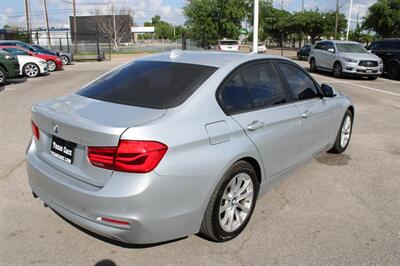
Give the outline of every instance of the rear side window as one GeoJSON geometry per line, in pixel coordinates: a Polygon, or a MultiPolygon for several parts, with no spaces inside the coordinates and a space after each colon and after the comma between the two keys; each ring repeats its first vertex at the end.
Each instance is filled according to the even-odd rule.
{"type": "Polygon", "coordinates": [[[259,63],[255,64],[249,65],[243,67],[226,82],[221,89],[219,95],[221,104],[224,110],[230,114],[237,113],[254,109],[269,107],[285,103],[287,102],[287,96],[278,75],[274,69],[271,63],[259,63]]]}
{"type": "Polygon", "coordinates": [[[96,80],[77,92],[80,95],[104,101],[121,104],[159,109],[173,108],[181,104],[207,79],[215,72],[217,68],[206,66],[189,64],[154,61],[136,61],[110,72],[96,80]]]}
{"type": "Polygon", "coordinates": [[[282,85],[278,76],[273,67],[271,63],[265,63],[261,64],[258,64],[247,67],[241,70],[241,74],[247,87],[255,108],[263,107],[267,107],[279,104],[286,103],[287,99],[282,85]]]}
{"type": "Polygon", "coordinates": [[[251,109],[253,106],[247,89],[242,78],[241,79],[240,73],[237,73],[228,81],[222,90],[221,95],[221,99],[226,110],[230,113],[235,113],[251,109]]]}
{"type": "Polygon", "coordinates": [[[296,67],[288,64],[279,63],[280,68],[287,81],[295,99],[299,101],[317,97],[319,97],[318,89],[312,79],[303,71],[296,67]]]}
{"type": "Polygon", "coordinates": [[[315,49],[326,50],[326,43],[324,42],[319,42],[321,43],[317,43],[315,47],[315,49]]]}

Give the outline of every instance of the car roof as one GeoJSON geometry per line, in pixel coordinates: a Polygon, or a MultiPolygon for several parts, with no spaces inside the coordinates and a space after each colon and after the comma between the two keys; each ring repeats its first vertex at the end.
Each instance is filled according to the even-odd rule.
{"type": "Polygon", "coordinates": [[[253,54],[237,52],[227,52],[205,51],[190,51],[174,50],[169,52],[150,55],[142,57],[137,60],[164,61],[169,62],[182,63],[202,65],[210,66],[219,68],[226,65],[231,64],[239,64],[254,60],[261,59],[281,59],[291,61],[286,58],[278,56],[271,56],[267,55],[253,54]]]}

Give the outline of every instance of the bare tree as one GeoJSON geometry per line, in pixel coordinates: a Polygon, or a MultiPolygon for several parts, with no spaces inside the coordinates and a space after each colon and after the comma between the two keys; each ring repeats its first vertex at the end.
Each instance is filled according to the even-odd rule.
{"type": "Polygon", "coordinates": [[[103,15],[100,9],[95,9],[94,24],[98,33],[109,41],[112,45],[115,50],[118,51],[121,41],[129,35],[131,40],[131,38],[132,14],[131,8],[126,7],[122,7],[116,12],[114,4],[112,4],[111,15],[103,15]]]}

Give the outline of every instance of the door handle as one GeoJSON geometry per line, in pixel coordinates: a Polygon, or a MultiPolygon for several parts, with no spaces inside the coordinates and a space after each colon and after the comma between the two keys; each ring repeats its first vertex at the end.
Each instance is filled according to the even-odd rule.
{"type": "Polygon", "coordinates": [[[392,53],[388,53],[385,55],[390,56],[392,55],[392,53]]]}
{"type": "Polygon", "coordinates": [[[264,127],[266,123],[256,120],[252,122],[247,126],[247,130],[251,131],[255,131],[260,129],[264,127]]]}
{"type": "Polygon", "coordinates": [[[310,117],[312,114],[312,112],[311,112],[307,110],[308,111],[303,112],[302,114],[302,118],[306,118],[305,119],[310,117]]]}

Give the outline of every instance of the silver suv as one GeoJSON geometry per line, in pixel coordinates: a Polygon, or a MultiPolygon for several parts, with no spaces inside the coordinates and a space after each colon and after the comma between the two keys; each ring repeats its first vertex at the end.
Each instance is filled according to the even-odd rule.
{"type": "Polygon", "coordinates": [[[320,70],[332,71],[335,77],[342,77],[343,75],[360,76],[365,76],[369,79],[375,79],[381,75],[383,70],[383,62],[381,58],[368,52],[360,43],[343,41],[320,41],[311,50],[309,58],[310,70],[313,72],[320,70]]]}

